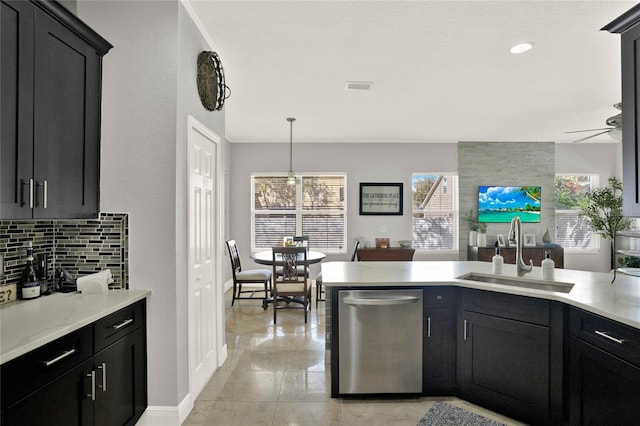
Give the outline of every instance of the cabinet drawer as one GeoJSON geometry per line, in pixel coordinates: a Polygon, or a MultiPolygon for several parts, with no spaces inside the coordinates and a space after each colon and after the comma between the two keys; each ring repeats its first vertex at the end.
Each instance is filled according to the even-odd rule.
{"type": "Polygon", "coordinates": [[[2,407],[5,408],[65,373],[72,368],[92,356],[92,336],[91,325],[82,328],[4,364],[1,369],[2,383],[2,407]]]}
{"type": "Polygon", "coordinates": [[[450,308],[455,307],[456,301],[456,289],[452,287],[429,287],[424,289],[423,303],[424,308],[430,308],[434,309],[443,308],[450,308]]]}
{"type": "Polygon", "coordinates": [[[640,330],[576,308],[571,308],[570,313],[570,332],[576,337],[636,365],[640,365],[640,330]]]}
{"type": "Polygon", "coordinates": [[[550,309],[548,301],[525,296],[521,296],[477,290],[465,289],[462,295],[462,310],[479,313],[541,325],[548,326],[550,309]]]}
{"type": "Polygon", "coordinates": [[[133,304],[99,320],[94,323],[94,352],[98,352],[128,334],[143,326],[145,321],[145,302],[142,300],[133,304]]]}

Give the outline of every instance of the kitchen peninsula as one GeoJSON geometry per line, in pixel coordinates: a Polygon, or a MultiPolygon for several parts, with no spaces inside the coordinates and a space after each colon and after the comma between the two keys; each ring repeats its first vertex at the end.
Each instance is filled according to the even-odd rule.
{"type": "MultiPolygon", "coordinates": [[[[422,322],[410,325],[403,324],[404,308],[399,312],[395,327],[411,328],[417,341],[422,337],[422,368],[414,371],[422,376],[421,395],[455,395],[530,424],[605,424],[607,416],[615,415],[618,422],[634,422],[633,407],[640,403],[640,392],[636,384],[640,378],[640,278],[620,275],[611,285],[612,274],[556,269],[553,282],[573,285],[557,291],[460,279],[472,273],[479,277],[491,275],[491,263],[454,261],[449,262],[329,262],[322,265],[323,282],[328,292],[328,316],[327,339],[331,353],[331,397],[367,396],[367,392],[350,392],[340,385],[342,361],[346,357],[340,341],[341,323],[347,320],[345,305],[354,303],[353,290],[376,291],[377,305],[386,297],[378,291],[422,290],[422,322]]],[[[522,278],[517,278],[515,265],[505,265],[502,277],[541,284],[542,272],[539,266],[522,278]]],[[[350,350],[358,350],[357,346],[368,344],[366,340],[350,337],[350,350]]],[[[374,389],[368,396],[389,395],[397,392],[374,389]]],[[[353,315],[359,315],[369,308],[360,306],[353,315]]],[[[375,353],[378,359],[386,358],[383,353],[375,353]]],[[[393,357],[404,356],[402,348],[393,357]]],[[[361,371],[350,366],[352,375],[361,371]]]]}

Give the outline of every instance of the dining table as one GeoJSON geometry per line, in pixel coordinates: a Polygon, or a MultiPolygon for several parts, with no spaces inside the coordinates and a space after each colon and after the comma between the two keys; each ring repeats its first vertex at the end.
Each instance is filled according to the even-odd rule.
{"type": "MultiPolygon", "coordinates": [[[[272,250],[265,250],[254,253],[250,256],[253,261],[259,264],[268,265],[273,265],[273,257],[272,250]]],[[[307,253],[307,260],[309,264],[313,264],[318,263],[326,258],[326,254],[318,251],[309,250],[307,253]]],[[[276,266],[282,261],[276,258],[276,266]]]]}

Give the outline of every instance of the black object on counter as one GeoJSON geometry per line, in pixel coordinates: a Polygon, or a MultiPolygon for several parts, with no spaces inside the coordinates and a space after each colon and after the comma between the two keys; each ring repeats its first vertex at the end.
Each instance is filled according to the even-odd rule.
{"type": "Polygon", "coordinates": [[[75,280],[65,268],[61,267],[56,269],[55,282],[56,290],[64,293],[77,291],[76,278],[75,280]]]}

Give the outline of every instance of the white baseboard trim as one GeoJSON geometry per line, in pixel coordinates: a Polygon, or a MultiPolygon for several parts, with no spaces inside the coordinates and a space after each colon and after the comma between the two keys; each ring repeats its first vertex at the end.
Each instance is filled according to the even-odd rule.
{"type": "MultiPolygon", "coordinates": [[[[136,426],[180,426],[187,418],[194,407],[194,401],[189,393],[177,407],[165,406],[148,406],[144,413],[136,424],[136,426]]],[[[225,343],[219,351],[220,361],[220,367],[228,357],[227,346],[225,343]]]]}
{"type": "Polygon", "coordinates": [[[194,405],[194,404],[189,393],[177,407],[165,406],[148,406],[146,410],[136,424],[136,426],[179,426],[186,420],[194,405]]]}
{"type": "Polygon", "coordinates": [[[224,283],[224,291],[225,293],[230,289],[233,287],[233,279],[229,280],[224,283]]]}

